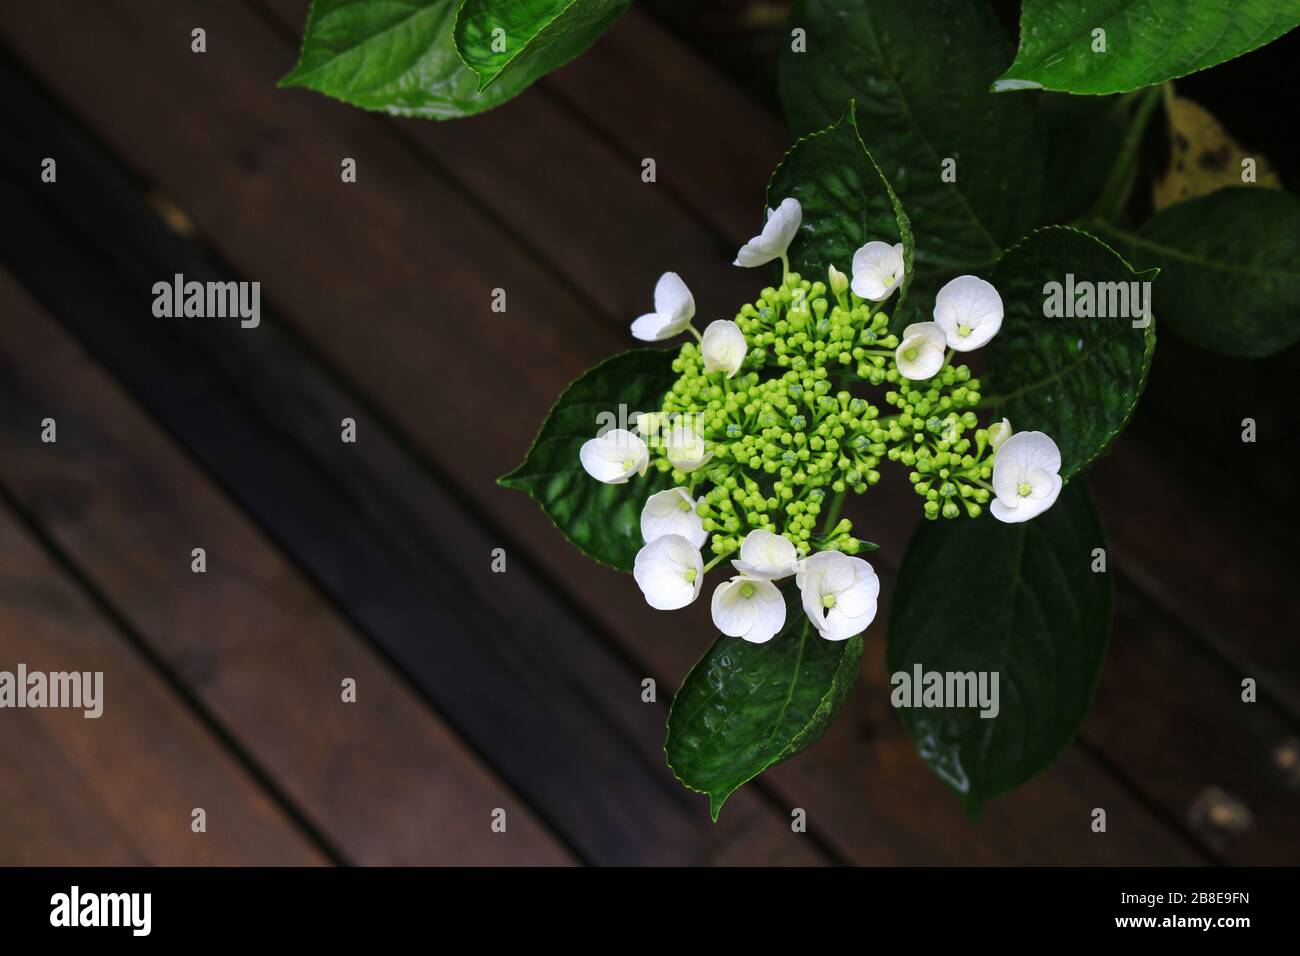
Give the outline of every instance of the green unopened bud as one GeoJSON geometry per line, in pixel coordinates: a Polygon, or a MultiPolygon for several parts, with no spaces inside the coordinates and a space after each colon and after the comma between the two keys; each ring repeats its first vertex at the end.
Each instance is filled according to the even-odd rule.
{"type": "Polygon", "coordinates": [[[838,298],[842,298],[848,289],[849,285],[849,280],[846,274],[840,271],[833,264],[828,267],[829,287],[832,293],[838,298]]]}
{"type": "Polygon", "coordinates": [[[1008,419],[1004,417],[1001,421],[990,426],[988,430],[987,440],[990,448],[995,452],[1012,434],[1012,428],[1008,419]]]}

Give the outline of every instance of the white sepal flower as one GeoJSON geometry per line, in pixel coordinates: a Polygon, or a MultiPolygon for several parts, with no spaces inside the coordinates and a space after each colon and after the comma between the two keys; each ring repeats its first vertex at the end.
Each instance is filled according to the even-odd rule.
{"type": "Polygon", "coordinates": [[[991,450],[996,453],[1001,446],[1011,437],[1013,433],[1011,425],[1008,418],[1004,417],[1001,421],[990,426],[987,431],[988,435],[988,443],[991,450]]]}
{"type": "Polygon", "coordinates": [[[740,559],[731,561],[734,567],[743,576],[756,579],[779,580],[797,572],[798,554],[794,544],[785,537],[765,529],[756,529],[749,532],[740,547],[740,559]]]}
{"type": "Polygon", "coordinates": [[[675,272],[666,272],[659,278],[654,291],[654,312],[640,316],[632,323],[631,330],[634,337],[643,341],[658,341],[670,338],[686,330],[695,314],[695,305],[692,294],[680,277],[675,272]]]}
{"type": "Polygon", "coordinates": [[[901,243],[892,245],[878,241],[870,241],[856,251],[852,261],[852,291],[861,298],[877,302],[887,299],[900,285],[904,277],[904,248],[901,243]]]}
{"type": "Polygon", "coordinates": [[[699,501],[692,498],[687,489],[679,487],[652,494],[644,505],[640,519],[640,526],[644,541],[648,544],[661,537],[672,534],[683,536],[697,549],[703,546],[709,536],[703,526],[703,519],[695,512],[699,501]]]}
{"type": "Polygon", "coordinates": [[[647,445],[639,436],[625,429],[612,429],[584,443],[580,451],[580,460],[583,467],[592,477],[609,484],[624,484],[633,474],[644,475],[649,463],[649,454],[647,445]]]}
{"type": "Polygon", "coordinates": [[[949,346],[958,351],[971,351],[985,345],[1000,329],[1004,313],[1002,299],[992,284],[975,276],[966,275],[953,278],[935,295],[934,320],[944,331],[949,346]]]}
{"type": "Polygon", "coordinates": [[[778,587],[768,580],[736,576],[716,588],[712,598],[711,607],[714,624],[725,635],[737,637],[752,643],[766,643],[784,627],[786,616],[786,602],[778,587]]]}
{"type": "Polygon", "coordinates": [[[792,198],[787,198],[775,209],[768,209],[768,217],[760,235],[754,237],[742,246],[733,265],[745,267],[761,266],[775,259],[783,259],[801,223],[802,211],[799,202],[792,198]]]}
{"type": "Polygon", "coordinates": [[[876,615],[880,584],[875,572],[866,561],[835,551],[823,551],[813,555],[803,562],[796,578],[805,612],[823,638],[836,641],[845,640],[864,631],[876,615]]]}
{"type": "Polygon", "coordinates": [[[1000,446],[993,461],[992,484],[996,497],[990,507],[993,516],[1002,522],[1017,523],[1031,519],[1051,507],[1057,499],[1063,483],[1059,473],[1061,462],[1060,450],[1049,436],[1040,431],[1015,433],[1000,446]]]}
{"type": "Polygon", "coordinates": [[[661,610],[674,610],[687,606],[695,600],[701,589],[704,576],[702,556],[699,549],[682,535],[671,534],[658,538],[643,547],[635,558],[633,576],[651,607],[661,610]]]}
{"type": "Polygon", "coordinates": [[[693,426],[687,422],[679,421],[673,425],[670,432],[665,436],[665,454],[674,467],[685,473],[690,473],[706,464],[713,456],[713,452],[706,449],[705,440],[693,426]]]}
{"type": "Polygon", "coordinates": [[[724,372],[727,378],[733,377],[739,370],[748,352],[748,346],[743,333],[735,322],[730,320],[717,320],[708,325],[703,334],[700,347],[704,370],[709,373],[717,371],[724,372]]]}
{"type": "Polygon", "coordinates": [[[935,321],[909,324],[904,330],[902,339],[895,353],[896,364],[901,375],[909,380],[926,380],[937,374],[943,365],[947,340],[943,331],[935,321]]]}

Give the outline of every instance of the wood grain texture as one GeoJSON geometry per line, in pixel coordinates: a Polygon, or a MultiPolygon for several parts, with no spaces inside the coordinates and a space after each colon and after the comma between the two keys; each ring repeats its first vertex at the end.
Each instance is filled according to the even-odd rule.
{"type": "Polygon", "coordinates": [[[0,865],[34,864],[121,865],[316,865],[326,860],[283,811],[45,553],[7,511],[0,511],[0,663],[8,671],[25,662],[29,672],[102,671],[102,716],[88,720],[79,709],[0,710],[0,792],[6,798],[0,810],[0,865]],[[191,812],[198,806],[207,812],[207,833],[191,832],[191,812]]]}
{"type": "Polygon", "coordinates": [[[572,858],[531,813],[349,628],[255,528],[52,320],[31,302],[7,273],[0,273],[0,310],[10,319],[0,327],[0,453],[6,461],[0,479],[129,619],[142,636],[352,862],[372,864],[465,864],[564,863],[572,858]],[[48,416],[58,421],[59,442],[41,446],[33,425],[48,416]],[[491,812],[506,808],[509,824],[506,835],[491,834],[491,812]],[[208,570],[199,576],[190,569],[192,547],[205,548],[208,570]],[[357,703],[341,702],[343,679],[356,681],[357,703]]]}
{"type": "MultiPolygon", "coordinates": [[[[195,70],[188,48],[170,38],[196,14],[183,2],[165,15],[146,16],[130,3],[116,19],[89,14],[98,43],[72,36],[51,43],[58,7],[19,18],[0,13],[6,38],[149,181],[158,183],[189,212],[238,271],[259,279],[305,339],[375,404],[362,434],[392,426],[495,530],[477,538],[433,507],[418,516],[420,535],[462,535],[477,548],[498,541],[555,580],[582,613],[581,631],[601,630],[641,672],[672,688],[712,638],[705,606],[677,614],[670,629],[653,612],[621,613],[642,602],[630,580],[577,559],[527,500],[495,489],[490,480],[513,465],[563,382],[597,359],[627,345],[621,326],[647,291],[646,279],[666,267],[661,229],[693,260],[734,232],[737,246],[757,226],[757,199],[785,139],[774,122],[728,89],[702,103],[688,91],[708,88],[715,75],[634,11],[590,53],[503,111],[491,135],[459,132],[493,117],[438,127],[381,120],[304,94],[271,90],[293,49],[236,8],[204,11],[211,36],[239,37],[238,55],[211,47],[222,69],[195,70]],[[670,202],[634,176],[620,187],[618,159],[654,155],[670,202]],[[346,154],[363,156],[361,183],[340,187],[337,161],[346,154]],[[507,288],[511,307],[503,317],[486,310],[492,287],[507,288]],[[530,145],[556,127],[565,135],[543,150],[530,145]],[[108,72],[120,80],[112,92],[92,80],[108,72]],[[645,58],[661,63],[650,73],[627,69],[645,58]],[[607,260],[618,281],[591,277],[607,260]],[[583,147],[582,129],[600,135],[583,147]],[[577,227],[563,229],[565,206],[577,227]],[[191,104],[212,103],[200,117],[191,104]]],[[[1084,752],[1073,751],[1027,788],[990,806],[982,826],[973,827],[925,767],[888,707],[879,630],[872,628],[864,684],[823,742],[769,776],[777,799],[809,810],[810,825],[846,858],[862,862],[1191,862],[1203,858],[1166,821],[1178,819],[1181,796],[1165,791],[1162,820],[1084,752]],[[1088,811],[1101,804],[1124,820],[1124,840],[1099,839],[1087,830],[1088,811]]],[[[657,758],[654,723],[623,712],[593,667],[574,658],[574,694],[597,694],[647,759],[657,758]]],[[[904,490],[873,494],[871,513],[912,514],[904,490]]],[[[375,460],[372,476],[391,497],[400,450],[375,460]]],[[[518,607],[547,607],[543,580],[517,589],[518,607]]],[[[867,534],[901,555],[908,526],[872,530],[867,534]]],[[[303,401],[297,408],[336,421],[340,406],[303,401]]],[[[702,802],[682,793],[685,808],[703,818],[702,802]]],[[[354,473],[345,479],[353,495],[366,485],[354,473]]],[[[309,415],[286,415],[284,425],[299,428],[309,415]]],[[[414,481],[399,496],[409,510],[414,481]]]]}
{"type": "MultiPolygon", "coordinates": [[[[50,49],[29,19],[3,28],[111,143],[182,205],[242,272],[265,279],[268,293],[346,376],[360,385],[416,447],[556,579],[664,687],[673,687],[712,637],[705,606],[678,616],[667,632],[654,614],[618,614],[620,604],[642,604],[630,580],[576,560],[529,502],[489,484],[526,445],[537,420],[566,380],[594,360],[624,346],[625,338],[514,247],[509,238],[392,137],[388,123],[305,95],[288,102],[268,85],[286,46],[260,37],[237,9],[206,14],[218,33],[241,36],[239,58],[223,62],[216,113],[197,123],[187,104],[218,97],[218,77],[189,69],[187,50],[166,48],[167,24],[152,16],[133,19],[129,14],[101,25],[120,39],[82,50],[50,49]],[[149,106],[143,109],[57,68],[65,56],[91,56],[97,68],[128,73],[121,81],[149,106]],[[337,184],[337,158],[363,147],[373,172],[353,187],[337,184]],[[487,313],[488,292],[498,285],[508,290],[511,306],[504,318],[487,313]],[[319,262],[347,262],[347,285],[322,281],[319,262]],[[381,333],[357,315],[360,295],[372,297],[368,310],[383,317],[381,333]],[[484,400],[478,386],[486,376],[515,383],[484,400]],[[443,353],[459,357],[432,381],[426,372],[443,353]],[[132,42],[159,48],[143,62],[126,55],[132,42]],[[153,82],[170,71],[185,79],[185,90],[153,82]],[[436,289],[441,312],[417,308],[436,289]],[[148,134],[157,122],[171,131],[165,144],[148,134]],[[413,220],[410,209],[436,210],[436,215],[413,220]],[[214,130],[221,130],[226,149],[213,149],[214,130]]],[[[913,755],[893,779],[864,780],[855,773],[864,760],[860,749],[850,747],[828,754],[829,779],[797,776],[799,761],[773,775],[774,781],[799,779],[799,786],[780,786],[783,799],[807,809],[818,792],[835,813],[810,812],[810,821],[850,860],[882,859],[860,804],[871,796],[892,802],[900,792],[923,794],[926,802],[909,810],[910,827],[894,835],[916,858],[959,862],[981,846],[991,859],[1025,838],[996,828],[971,829],[955,804],[913,755]],[[934,835],[936,816],[967,842],[958,846],[934,835]]],[[[1141,849],[1089,840],[1088,830],[1064,817],[1020,814],[1040,835],[1034,843],[1046,861],[1141,861],[1141,849]]],[[[1191,860],[1177,839],[1135,808],[1164,859],[1191,860]]],[[[1022,797],[1036,806],[1062,807],[1060,792],[1043,791],[1022,797]]],[[[1095,787],[1115,794],[1115,784],[1097,773],[1095,787]]],[[[879,699],[879,683],[861,689],[859,696],[879,699]]],[[[172,15],[177,26],[190,15],[181,4],[172,15]]]]}
{"type": "MultiPolygon", "coordinates": [[[[625,143],[603,137],[559,95],[549,79],[504,106],[464,122],[394,121],[392,125],[437,170],[520,242],[527,253],[592,305],[630,320],[650,307],[654,282],[663,271],[676,270],[700,294],[701,308],[726,307],[751,295],[752,274],[730,266],[738,242],[704,228],[673,196],[672,168],[664,168],[664,180],[648,183],[642,181],[642,159],[660,154],[633,155],[625,143]]],[[[283,35],[295,39],[301,34],[311,0],[253,0],[266,10],[283,35]]],[[[298,105],[305,94],[286,90],[279,95],[298,105]]],[[[364,152],[357,157],[364,175],[371,174],[364,152]]],[[[785,146],[774,143],[773,165],[785,146]]],[[[635,7],[624,16],[645,19],[635,7]]]]}
{"type": "MultiPolygon", "coordinates": [[[[14,185],[6,196],[11,215],[27,210],[24,240],[7,246],[7,255],[39,274],[41,290],[60,304],[66,319],[223,481],[270,532],[296,549],[295,556],[476,743],[485,756],[525,792],[588,858],[608,862],[700,862],[719,852],[736,861],[814,863],[825,858],[808,840],[796,837],[779,815],[747,798],[725,827],[713,828],[692,807],[663,764],[661,746],[666,699],[649,708],[640,700],[642,674],[604,646],[589,625],[546,591],[512,552],[509,575],[491,574],[492,549],[503,540],[490,534],[369,415],[364,401],[331,383],[286,332],[270,321],[254,336],[234,336],[217,326],[158,323],[138,310],[152,277],[176,272],[207,279],[214,268],[174,235],[164,232],[136,197],[89,158],[93,147],[73,144],[76,159],[66,189],[44,194],[55,206],[49,209],[14,185]],[[357,417],[361,451],[339,443],[338,423],[344,415],[357,417]],[[65,216],[78,221],[102,246],[61,224],[65,216]],[[82,277],[75,287],[61,282],[65,269],[82,277]]],[[[28,113],[29,127],[46,122],[44,112],[28,113]]],[[[46,141],[58,131],[43,127],[46,141]]]]}

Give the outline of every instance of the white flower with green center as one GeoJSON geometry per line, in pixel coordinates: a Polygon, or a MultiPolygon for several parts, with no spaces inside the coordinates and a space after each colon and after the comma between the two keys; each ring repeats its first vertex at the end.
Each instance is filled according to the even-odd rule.
{"type": "Polygon", "coordinates": [[[988,429],[988,443],[991,450],[995,452],[1011,437],[1013,433],[1011,425],[1008,418],[1004,417],[1001,421],[992,425],[988,429]]]}
{"type": "Polygon", "coordinates": [[[913,323],[904,329],[901,341],[895,352],[895,359],[900,375],[911,380],[925,380],[937,375],[943,365],[947,341],[941,327],[936,322],[913,323]]]}
{"type": "Polygon", "coordinates": [[[656,493],[648,498],[641,513],[640,526],[644,541],[648,544],[661,537],[672,534],[683,536],[697,549],[703,546],[709,536],[703,526],[703,520],[696,511],[701,500],[693,499],[686,488],[679,487],[656,493]]]}
{"type": "Polygon", "coordinates": [[[729,320],[718,320],[709,324],[704,331],[700,345],[703,366],[706,373],[723,372],[727,378],[733,377],[739,370],[748,352],[748,347],[745,337],[736,322],[729,320]]]}
{"type": "Polygon", "coordinates": [[[843,641],[864,631],[875,617],[880,586],[878,577],[867,561],[835,551],[823,551],[810,556],[802,564],[796,578],[805,612],[822,637],[828,640],[843,641]]]}
{"type": "Polygon", "coordinates": [[[1003,302],[992,284],[975,276],[965,275],[952,279],[935,295],[934,320],[943,329],[949,346],[957,351],[971,351],[985,345],[999,331],[1004,315],[1003,302]]]}
{"type": "Polygon", "coordinates": [[[635,558],[633,574],[649,605],[658,610],[676,610],[691,604],[700,593],[704,576],[703,560],[699,549],[686,538],[676,533],[657,538],[643,547],[635,558]]]}
{"type": "Polygon", "coordinates": [[[1059,495],[1063,482],[1059,474],[1061,459],[1059,449],[1049,436],[1041,432],[1032,431],[1015,434],[1005,441],[997,451],[993,466],[992,481],[995,497],[990,507],[993,516],[1002,522],[1017,523],[1031,519],[1051,507],[1059,495]]]}
{"type": "Polygon", "coordinates": [[[665,437],[666,443],[665,454],[674,467],[683,472],[690,473],[706,464],[713,456],[713,451],[707,450],[705,441],[693,425],[680,421],[672,426],[671,430],[665,437]]]}
{"type": "Polygon", "coordinates": [[[787,251],[802,221],[802,210],[798,201],[788,197],[775,209],[768,209],[768,217],[761,233],[743,244],[733,265],[744,267],[758,267],[779,258],[788,266],[787,251]]]}
{"type": "Polygon", "coordinates": [[[686,330],[690,325],[695,313],[695,305],[692,294],[680,277],[675,272],[665,272],[658,281],[654,293],[655,311],[638,317],[631,325],[632,335],[639,340],[652,342],[670,338],[686,330]]]}
{"type": "Polygon", "coordinates": [[[757,529],[750,532],[741,543],[739,560],[732,560],[733,567],[744,577],[769,580],[779,580],[797,572],[798,553],[794,544],[785,537],[765,529],[757,529]]]}
{"type": "Polygon", "coordinates": [[[724,635],[739,637],[750,643],[764,643],[772,639],[783,628],[786,617],[786,602],[778,587],[768,580],[738,576],[719,585],[714,591],[711,607],[714,624],[724,635]]]}
{"type": "Polygon", "coordinates": [[[649,463],[649,452],[645,441],[635,434],[625,429],[612,429],[584,443],[580,451],[580,461],[587,473],[598,480],[608,484],[624,484],[633,474],[644,475],[649,463]]]}
{"type": "Polygon", "coordinates": [[[861,298],[878,302],[887,299],[900,285],[904,277],[904,248],[901,243],[892,245],[878,241],[871,241],[855,251],[852,262],[852,291],[861,298]]]}

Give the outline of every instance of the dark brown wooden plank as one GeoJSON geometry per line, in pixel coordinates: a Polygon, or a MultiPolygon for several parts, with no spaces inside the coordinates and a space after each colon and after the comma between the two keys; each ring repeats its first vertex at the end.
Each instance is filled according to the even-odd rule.
{"type": "Polygon", "coordinates": [[[762,225],[762,204],[770,175],[791,143],[783,126],[715,68],[690,51],[645,12],[634,8],[621,18],[589,51],[543,82],[632,157],[656,157],[661,184],[667,185],[685,206],[693,210],[731,243],[723,243],[731,254],[762,225]]]}
{"type": "Polygon", "coordinates": [[[249,522],[48,316],[0,270],[0,311],[9,319],[0,328],[0,447],[4,463],[0,478],[129,619],[131,623],[352,862],[371,864],[556,864],[572,858],[522,804],[354,633],[249,522]],[[49,416],[58,422],[59,442],[43,446],[34,424],[49,416]],[[190,569],[190,548],[205,547],[209,570],[198,576],[190,569]],[[505,835],[490,832],[491,812],[506,808],[509,824],[505,835]],[[356,680],[357,703],[341,702],[342,679],[356,680]]]}
{"type": "MultiPolygon", "coordinates": [[[[1261,686],[1261,700],[1285,710],[1294,722],[1300,718],[1300,646],[1293,637],[1300,632],[1300,603],[1296,600],[1294,583],[1300,574],[1291,524],[1216,469],[1205,471],[1200,451],[1184,445],[1164,430],[1161,418],[1143,408],[1131,434],[1114,453],[1096,463],[1090,473],[1104,512],[1118,570],[1132,578],[1142,591],[1215,650],[1240,677],[1253,676],[1261,686]]],[[[1242,456],[1271,457],[1260,445],[1240,444],[1242,456]]]]}
{"type": "MultiPolygon", "coordinates": [[[[611,314],[626,315],[629,321],[647,309],[655,280],[664,270],[678,270],[696,292],[701,309],[708,314],[751,296],[752,274],[730,266],[735,251],[731,238],[708,231],[671,194],[671,184],[642,182],[641,157],[630,156],[621,145],[604,141],[545,83],[502,107],[464,122],[394,121],[393,125],[509,232],[524,239],[528,253],[570,284],[578,295],[611,314]]],[[[284,35],[298,42],[311,0],[253,0],[264,7],[284,35]]],[[[278,94],[296,104],[317,94],[288,89],[278,94]]],[[[365,155],[361,155],[362,175],[369,175],[365,155]]]]}
{"type": "Polygon", "coordinates": [[[151,861],[134,846],[128,834],[123,832],[87,781],[61,752],[57,742],[48,738],[36,721],[0,720],[0,808],[0,866],[108,866],[145,865],[151,861]]]}
{"type": "Polygon", "coordinates": [[[0,810],[0,863],[152,864],[167,865],[310,865],[326,862],[319,850],[15,521],[9,511],[0,511],[0,659],[8,671],[25,662],[30,672],[86,671],[103,673],[102,716],[88,720],[79,709],[29,709],[0,711],[4,766],[0,776],[14,778],[4,789],[13,799],[0,810]],[[207,833],[191,832],[192,810],[201,806],[207,813],[207,833]],[[34,780],[56,789],[37,792],[34,780]]]}
{"type": "MultiPolygon", "coordinates": [[[[589,362],[624,346],[625,337],[604,330],[583,303],[570,299],[536,268],[521,261],[477,215],[383,134],[381,121],[315,98],[302,96],[287,107],[266,92],[286,50],[258,40],[235,14],[222,10],[227,34],[241,36],[240,56],[219,79],[190,70],[186,52],[167,49],[169,32],[153,17],[129,24],[130,30],[104,23],[114,42],[53,49],[43,42],[40,23],[5,21],[5,32],[61,91],[152,180],[162,182],[240,269],[265,277],[268,288],[348,377],[364,383],[391,419],[549,572],[664,682],[674,684],[711,638],[703,605],[676,618],[670,634],[655,615],[613,615],[620,601],[640,601],[631,582],[574,558],[529,503],[491,488],[490,479],[514,463],[509,449],[524,449],[539,417],[566,379],[589,362]],[[337,157],[363,142],[377,175],[342,194],[337,183],[337,157]],[[70,68],[82,57],[121,77],[128,95],[109,97],[70,68]],[[349,292],[323,283],[313,263],[346,261],[361,279],[349,292]],[[372,304],[384,314],[383,337],[355,318],[363,298],[355,288],[384,291],[372,304]],[[454,303],[451,319],[434,324],[410,304],[427,298],[424,289],[437,289],[439,304],[454,303]],[[486,376],[516,384],[472,405],[474,421],[466,421],[465,403],[481,393],[468,382],[486,376]],[[509,317],[490,317],[487,292],[497,284],[511,291],[509,317]],[[465,368],[440,363],[447,380],[431,383],[427,372],[440,353],[457,356],[465,368]],[[188,105],[219,95],[223,98],[200,125],[188,105]],[[240,165],[237,149],[212,150],[214,129],[255,159],[240,165]],[[436,222],[411,223],[405,209],[437,209],[436,222]],[[125,55],[133,40],[157,51],[144,62],[125,55]],[[150,135],[159,124],[170,129],[166,143],[150,135]],[[155,80],[163,74],[178,77],[164,90],[155,80]],[[176,171],[178,151],[189,164],[183,176],[176,171]],[[332,208],[347,204],[346,228],[332,208]]],[[[835,813],[812,811],[812,826],[825,826],[838,849],[860,860],[880,859],[884,839],[855,805],[871,787],[882,801],[909,795],[898,815],[909,821],[893,836],[899,853],[927,859],[969,860],[977,846],[988,858],[1032,851],[1035,862],[1192,860],[1184,845],[1133,804],[1133,828],[1146,836],[1130,844],[1095,840],[1071,818],[1021,811],[1017,830],[968,827],[953,800],[915,759],[880,763],[896,771],[893,779],[851,780],[865,753],[853,740],[822,767],[835,777],[814,776],[779,791],[799,806],[819,795],[835,813]],[[959,833],[968,842],[954,846],[949,833],[959,833]]],[[[1022,798],[1036,808],[1064,806],[1063,790],[1084,806],[1093,794],[1079,791],[1068,765],[1022,798]]],[[[831,747],[829,740],[773,777],[779,782],[831,747]]],[[[1115,784],[1092,768],[1092,790],[1115,795],[1115,784]]],[[[864,688],[867,700],[883,700],[878,680],[864,688]]]]}
{"type": "Polygon", "coordinates": [[[1278,752],[1295,733],[1266,702],[1243,703],[1240,676],[1222,666],[1221,659],[1192,649],[1175,624],[1163,619],[1131,587],[1120,584],[1112,649],[1093,710],[1081,733],[1157,801],[1173,810],[1225,862],[1250,865],[1300,865],[1300,793],[1276,762],[1278,752]],[[1193,805],[1211,788],[1222,790],[1244,805],[1250,816],[1250,823],[1240,832],[1203,820],[1194,820],[1193,805]]]}
{"type": "MultiPolygon", "coordinates": [[[[40,191],[41,200],[0,179],[11,220],[22,220],[18,243],[0,233],[5,253],[23,264],[46,297],[58,303],[66,320],[151,403],[154,410],[280,539],[292,543],[296,557],[385,647],[434,700],[453,703],[458,725],[471,731],[478,746],[550,814],[593,860],[697,863],[719,853],[729,860],[815,862],[825,859],[809,838],[792,834],[785,819],[748,796],[737,801],[725,825],[713,828],[671,778],[662,761],[663,696],[654,708],[640,702],[641,673],[599,643],[588,624],[546,592],[512,551],[509,575],[489,574],[491,550],[504,540],[488,533],[366,413],[366,402],[332,384],[269,315],[256,336],[229,336],[219,326],[162,324],[140,316],[138,298],[157,274],[215,278],[213,266],[142,211],[138,195],[95,158],[91,143],[63,142],[64,179],[59,190],[40,191]],[[338,423],[345,414],[358,419],[362,453],[338,441],[338,423]],[[69,271],[80,278],[74,287],[62,281],[69,271]],[[90,248],[86,233],[103,245],[90,248]]],[[[67,131],[36,104],[26,103],[22,116],[31,141],[63,141],[67,131]]],[[[4,154],[15,169],[26,169],[20,149],[4,154]]],[[[8,83],[15,109],[22,77],[8,83]]]]}
{"type": "Polygon", "coordinates": [[[1292,450],[1300,443],[1300,419],[1292,409],[1293,384],[1300,373],[1300,347],[1294,346],[1271,357],[1251,359],[1213,353],[1183,341],[1171,325],[1160,327],[1160,337],[1143,406],[1155,427],[1149,430],[1158,445],[1175,436],[1182,446],[1196,449],[1195,474],[1214,478],[1205,483],[1210,493],[1225,485],[1268,511],[1272,523],[1300,531],[1300,489],[1294,478],[1292,450]],[[1248,418],[1256,422],[1256,443],[1241,442],[1242,422],[1248,418]],[[1212,401],[1203,393],[1213,383],[1212,401]]]}

